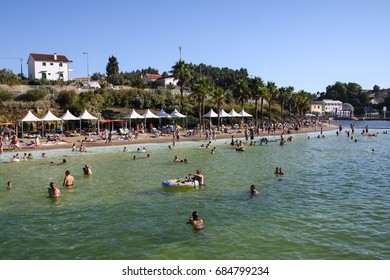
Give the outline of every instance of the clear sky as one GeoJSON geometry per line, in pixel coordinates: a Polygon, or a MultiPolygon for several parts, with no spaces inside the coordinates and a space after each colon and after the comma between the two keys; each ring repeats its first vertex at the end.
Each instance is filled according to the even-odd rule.
{"type": "Polygon", "coordinates": [[[0,42],[0,68],[10,69],[15,73],[20,73],[20,62],[17,58],[23,58],[23,72],[27,75],[27,60],[30,53],[52,53],[63,54],[73,61],[71,77],[87,77],[87,56],[82,52],[88,52],[90,73],[104,73],[109,58],[112,54],[118,59],[120,71],[127,72],[149,67],[168,72],[180,57],[179,47],[182,46],[182,58],[188,63],[209,65],[234,69],[247,68],[249,75],[261,77],[265,81],[274,81],[278,87],[294,86],[295,90],[305,90],[313,93],[324,90],[337,81],[358,83],[365,89],[372,89],[375,84],[383,88],[390,88],[390,0],[325,0],[321,1],[311,0],[198,0],[194,1],[176,0],[159,1],[123,0],[99,1],[74,0],[60,1],[44,0],[36,1],[9,0],[0,2],[1,37],[0,42]]]}

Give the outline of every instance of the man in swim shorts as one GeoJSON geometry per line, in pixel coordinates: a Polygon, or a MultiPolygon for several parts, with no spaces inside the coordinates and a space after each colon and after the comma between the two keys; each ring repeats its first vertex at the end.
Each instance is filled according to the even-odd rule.
{"type": "Polygon", "coordinates": [[[69,170],[66,170],[64,179],[63,184],[63,186],[68,187],[72,187],[74,184],[74,177],[71,175],[69,170]]]}

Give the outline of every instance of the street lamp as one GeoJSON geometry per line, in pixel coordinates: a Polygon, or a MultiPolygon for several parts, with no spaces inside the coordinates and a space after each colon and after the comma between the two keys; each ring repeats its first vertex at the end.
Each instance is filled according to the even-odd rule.
{"type": "Polygon", "coordinates": [[[88,87],[90,86],[90,81],[89,66],[89,59],[88,52],[83,52],[83,54],[87,55],[87,73],[88,87]]]}

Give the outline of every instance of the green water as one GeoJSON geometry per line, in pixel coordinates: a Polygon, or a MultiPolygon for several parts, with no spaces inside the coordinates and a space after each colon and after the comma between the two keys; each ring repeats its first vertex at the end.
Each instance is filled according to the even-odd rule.
{"type": "Polygon", "coordinates": [[[343,135],[338,136],[332,131],[326,133],[326,139],[316,139],[314,134],[309,141],[305,135],[296,136],[294,141],[282,147],[273,142],[269,147],[248,146],[246,152],[236,152],[224,139],[212,144],[218,149],[213,155],[209,149],[199,148],[200,142],[182,142],[169,151],[168,144],[126,146],[132,150],[146,146],[151,157],[146,159],[132,160],[134,155],[141,157],[146,155],[122,151],[123,147],[107,147],[90,149],[86,155],[65,150],[47,151],[48,158],[39,158],[40,152],[34,152],[35,159],[26,162],[6,163],[11,155],[7,154],[0,165],[0,259],[228,259],[390,259],[390,199],[388,159],[390,155],[390,136],[368,137],[356,135],[357,143],[343,135]],[[185,176],[199,168],[206,176],[206,186],[201,190],[166,191],[161,188],[161,180],[185,176]],[[61,188],[63,196],[56,201],[46,198],[49,182],[54,181],[61,187],[66,168],[75,176],[75,186],[71,191],[61,188]],[[198,211],[205,223],[206,229],[196,233],[186,221],[193,210],[198,211]],[[255,184],[260,192],[260,197],[250,198],[248,192],[251,184],[255,184]],[[85,163],[92,165],[93,175],[87,178],[81,170],[85,163]],[[287,174],[279,179],[273,173],[276,166],[282,166],[287,174]],[[175,155],[190,160],[190,164],[172,163],[175,155]],[[13,189],[7,192],[5,183],[9,180],[13,182],[13,189]],[[66,166],[59,164],[65,156],[67,160],[66,166]]]}

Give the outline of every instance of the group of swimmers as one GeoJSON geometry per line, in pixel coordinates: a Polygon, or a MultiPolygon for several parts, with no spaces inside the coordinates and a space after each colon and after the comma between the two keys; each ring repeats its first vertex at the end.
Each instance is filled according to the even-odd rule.
{"type": "MultiPolygon", "coordinates": [[[[187,224],[191,224],[193,226],[194,230],[199,231],[204,229],[205,228],[203,219],[201,219],[198,212],[197,211],[193,211],[189,218],[189,219],[187,222],[187,224]]],[[[256,189],[256,187],[255,185],[251,185],[250,187],[250,191],[249,193],[251,197],[255,197],[259,195],[259,193],[256,189]]]]}
{"type": "MultiPolygon", "coordinates": [[[[48,189],[48,198],[57,198],[61,196],[61,192],[60,190],[54,182],[52,182],[51,181],[50,186],[48,189]]],[[[65,176],[63,180],[63,187],[70,188],[72,188],[74,185],[75,180],[70,171],[68,170],[65,171],[65,176]]],[[[92,175],[92,169],[90,165],[86,164],[85,165],[83,168],[83,172],[84,174],[89,176],[92,175]]]]}

